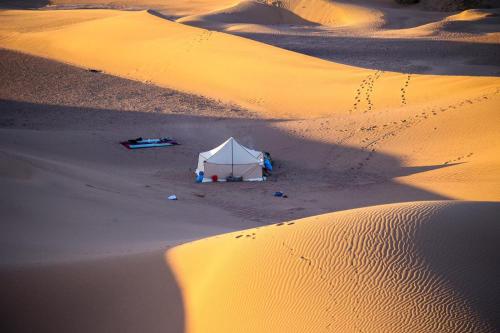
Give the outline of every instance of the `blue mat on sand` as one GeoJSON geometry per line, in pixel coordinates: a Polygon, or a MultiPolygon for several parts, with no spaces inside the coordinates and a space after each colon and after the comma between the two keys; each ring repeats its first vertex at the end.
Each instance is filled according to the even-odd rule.
{"type": "Polygon", "coordinates": [[[156,147],[166,147],[170,146],[179,145],[175,139],[168,137],[163,138],[147,139],[139,138],[135,139],[131,139],[127,141],[121,142],[119,143],[121,144],[129,149],[153,148],[156,147]]]}

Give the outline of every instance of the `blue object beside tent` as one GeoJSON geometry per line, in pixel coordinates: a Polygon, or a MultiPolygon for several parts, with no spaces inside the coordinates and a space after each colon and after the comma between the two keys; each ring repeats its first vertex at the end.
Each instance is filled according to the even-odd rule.
{"type": "Polygon", "coordinates": [[[199,183],[203,182],[204,174],[204,172],[203,171],[199,171],[199,173],[198,173],[196,178],[196,182],[199,183]]]}
{"type": "Polygon", "coordinates": [[[272,171],[273,168],[271,162],[270,163],[269,159],[265,159],[264,161],[264,165],[267,170],[272,171]]]}

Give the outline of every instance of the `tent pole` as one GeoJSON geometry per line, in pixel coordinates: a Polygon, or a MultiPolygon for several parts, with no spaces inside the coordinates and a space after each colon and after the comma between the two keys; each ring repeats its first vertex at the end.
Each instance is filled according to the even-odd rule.
{"type": "Polygon", "coordinates": [[[232,167],[231,172],[231,177],[235,176],[234,175],[233,172],[234,174],[234,147],[233,149],[234,140],[231,140],[231,156],[232,160],[231,167],[232,167]]]}

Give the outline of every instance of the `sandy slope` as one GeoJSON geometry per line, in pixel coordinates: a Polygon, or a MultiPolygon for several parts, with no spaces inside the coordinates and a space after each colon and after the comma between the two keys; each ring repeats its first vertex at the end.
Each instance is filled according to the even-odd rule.
{"type": "MultiPolygon", "coordinates": [[[[193,15],[207,12],[230,6],[234,4],[234,0],[177,0],[173,1],[151,0],[51,0],[50,4],[57,7],[68,8],[77,7],[83,5],[87,5],[99,7],[124,9],[128,8],[137,9],[153,9],[160,10],[171,16],[180,16],[193,15]]],[[[48,1],[40,0],[41,5],[47,5],[48,1]]]]}
{"type": "Polygon", "coordinates": [[[372,27],[383,24],[382,13],[373,8],[358,5],[339,2],[320,0],[306,1],[281,1],[281,7],[267,5],[254,1],[249,1],[241,2],[235,6],[225,8],[209,14],[183,17],[177,21],[185,23],[200,25],[206,24],[211,21],[229,23],[251,23],[267,25],[284,24],[305,25],[309,25],[313,22],[319,24],[338,27],[354,26],[361,28],[369,26],[372,27]],[[226,18],[231,20],[222,21],[221,13],[224,13],[226,18]],[[260,14],[256,17],[257,12],[260,14]]]}
{"type": "Polygon", "coordinates": [[[497,242],[499,232],[498,215],[499,203],[471,203],[422,202],[381,206],[340,212],[254,229],[227,234],[179,246],[166,254],[181,288],[186,308],[187,332],[311,332],[495,332],[499,324],[496,312],[500,290],[497,281],[500,276],[497,242]]]}
{"type": "Polygon", "coordinates": [[[212,125],[214,131],[220,131],[209,116],[223,117],[228,114],[245,115],[242,110],[201,98],[109,76],[90,72],[65,65],[0,50],[0,182],[0,210],[3,220],[0,226],[0,265],[15,265],[40,264],[129,254],[163,248],[183,241],[257,224],[247,219],[244,223],[222,209],[204,204],[202,199],[193,195],[198,189],[194,185],[190,169],[196,158],[196,151],[206,147],[198,143],[193,144],[186,134],[197,127],[196,115],[207,117],[205,134],[212,125]],[[119,145],[120,140],[141,136],[175,135],[191,148],[132,152],[119,145]],[[165,198],[175,192],[182,200],[171,205],[165,198]],[[181,192],[175,181],[185,186],[181,192]],[[202,213],[206,220],[199,220],[202,213]]]}
{"type": "Polygon", "coordinates": [[[466,35],[475,34],[492,35],[498,41],[497,37],[500,30],[499,10],[491,10],[466,10],[457,14],[450,14],[445,16],[441,19],[436,21],[404,29],[385,31],[380,34],[382,36],[418,37],[433,36],[439,36],[443,34],[466,35]]]}
{"type": "Polygon", "coordinates": [[[374,76],[359,89],[362,99],[369,95],[373,108],[365,99],[356,113],[306,120],[282,120],[264,121],[245,110],[150,85],[95,73],[43,59],[2,51],[0,69],[0,155],[1,211],[8,221],[2,224],[1,236],[3,260],[10,263],[42,262],[132,253],[235,229],[309,216],[332,211],[400,201],[451,199],[500,200],[500,156],[495,152],[499,142],[498,93],[481,96],[477,99],[457,99],[445,107],[434,106],[431,101],[425,109],[412,108],[405,104],[393,110],[379,109],[376,92],[383,93],[374,76]],[[199,186],[193,182],[192,169],[196,164],[197,154],[223,142],[229,136],[234,136],[250,147],[271,151],[276,160],[277,168],[272,181],[261,184],[234,184],[230,186],[199,186]],[[131,152],[116,144],[120,140],[133,137],[171,135],[179,139],[183,145],[174,149],[131,152]],[[290,194],[287,200],[273,199],[272,192],[282,190],[290,194]],[[174,192],[183,199],[173,205],[164,199],[174,192]]]}
{"type": "Polygon", "coordinates": [[[265,43],[328,60],[361,67],[401,72],[436,74],[497,76],[500,38],[500,17],[497,9],[468,10],[461,12],[438,12],[422,10],[420,6],[410,6],[398,5],[392,0],[382,1],[306,1],[281,1],[280,13],[306,18],[310,21],[276,25],[276,7],[259,5],[260,16],[256,17],[247,2],[217,11],[218,15],[207,14],[183,17],[176,21],[183,23],[238,35],[265,43]],[[467,47],[471,43],[476,43],[474,48],[467,47]]]}
{"type": "Polygon", "coordinates": [[[237,5],[201,15],[197,15],[185,16],[177,20],[177,22],[207,28],[211,27],[218,28],[220,24],[249,23],[253,24],[272,25],[288,24],[301,25],[313,25],[313,23],[305,20],[292,12],[282,8],[271,6],[255,1],[245,1],[237,4],[237,5]]]}
{"type": "MultiPolygon", "coordinates": [[[[82,66],[101,69],[112,74],[197,93],[233,102],[260,111],[266,117],[286,116],[299,117],[325,116],[332,113],[345,112],[355,107],[356,88],[373,72],[324,61],[237,37],[187,26],[160,18],[146,12],[90,11],[34,12],[6,11],[1,13],[0,42],[1,46],[82,66]],[[34,27],[38,23],[42,28],[54,20],[58,21],[62,15],[75,21],[49,30],[43,28],[24,31],[25,21],[29,20],[34,27]],[[101,19],[87,20],[97,14],[101,19]],[[114,52],[101,52],[111,48],[114,52]]],[[[498,86],[499,79],[489,78],[414,76],[412,83],[412,100],[414,105],[420,105],[431,99],[437,104],[464,95],[475,96],[490,91],[498,86]]],[[[404,74],[386,73],[379,81],[385,88],[380,105],[387,108],[400,106],[401,87],[407,78],[404,74]]]]}
{"type": "Polygon", "coordinates": [[[372,28],[383,24],[383,13],[374,6],[367,6],[366,3],[360,3],[360,1],[340,1],[318,0],[292,0],[290,1],[282,1],[287,9],[308,20],[328,26],[342,27],[351,26],[355,26],[359,28],[372,28]]]}
{"type": "MultiPolygon", "coordinates": [[[[271,5],[265,6],[255,1],[245,1],[227,8],[221,9],[213,13],[182,17],[177,21],[189,24],[213,29],[230,31],[236,29],[241,30],[254,31],[260,28],[242,25],[243,23],[261,25],[260,32],[264,31],[266,25],[289,24],[306,26],[315,23],[321,25],[323,31],[331,35],[371,35],[399,37],[410,36],[415,37],[443,35],[444,32],[454,32],[457,39],[460,35],[498,33],[499,29],[498,10],[492,9],[466,10],[458,14],[454,12],[438,12],[419,10],[420,6],[405,6],[397,5],[393,0],[381,1],[341,1],[319,0],[308,1],[296,0],[278,1],[279,5],[271,5]],[[308,21],[284,19],[291,16],[301,18],[308,21]],[[228,29],[227,24],[241,23],[239,27],[232,27],[228,29]],[[255,15],[259,6],[259,18],[255,15]],[[276,17],[279,12],[280,20],[276,17]]],[[[288,33],[281,29],[280,33],[288,33]]]]}
{"type": "Polygon", "coordinates": [[[186,23],[233,31],[261,42],[173,22],[156,12],[103,10],[36,11],[0,11],[0,47],[72,64],[76,67],[5,50],[0,50],[0,214],[5,221],[0,226],[2,313],[7,313],[7,330],[30,331],[35,324],[38,331],[162,331],[229,332],[240,331],[299,332],[303,331],[374,332],[493,332],[498,329],[498,203],[483,202],[500,200],[500,130],[497,30],[495,11],[469,11],[457,14],[427,13],[404,10],[389,1],[285,1],[289,12],[248,2],[241,4],[214,0],[157,2],[124,0],[110,4],[116,7],[155,8],[186,23]],[[261,184],[194,184],[192,172],[197,153],[213,147],[232,135],[252,148],[270,150],[277,161],[272,180],[261,184]],[[184,145],[167,150],[127,151],[116,142],[130,137],[173,135],[184,145]],[[160,260],[166,247],[202,237],[272,223],[277,225],[217,236],[177,247],[165,253],[169,268],[160,260]],[[458,73],[462,76],[421,75],[386,71],[402,68],[430,68],[429,73],[458,73]],[[416,202],[451,199],[478,200],[474,202],[416,202]],[[272,197],[275,190],[285,190],[288,200],[272,197]],[[171,192],[180,196],[178,203],[164,200],[171,192]],[[207,96],[212,100],[168,89],[168,87],[207,96]],[[363,69],[342,64],[358,64],[364,56],[363,69]],[[106,74],[88,72],[86,68],[102,69],[106,74]]]}

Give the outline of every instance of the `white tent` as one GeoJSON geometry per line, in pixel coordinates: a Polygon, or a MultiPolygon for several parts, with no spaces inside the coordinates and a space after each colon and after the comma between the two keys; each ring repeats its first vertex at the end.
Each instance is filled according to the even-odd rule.
{"type": "Polygon", "coordinates": [[[242,177],[244,181],[262,181],[263,153],[245,147],[240,144],[232,137],[219,146],[209,151],[200,153],[196,173],[198,176],[203,171],[203,182],[208,182],[212,181],[212,176],[216,175],[219,181],[225,181],[229,176],[238,177],[242,177]]]}

